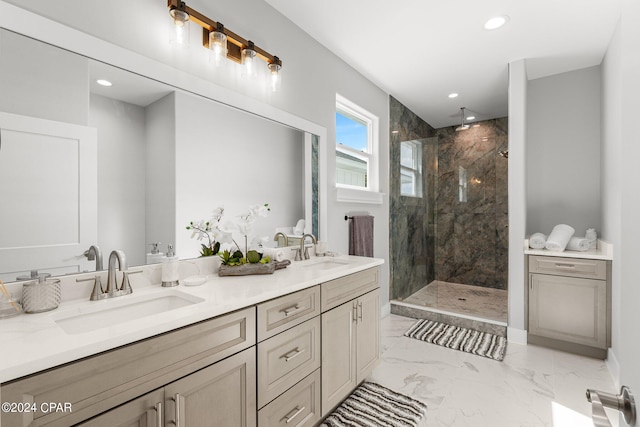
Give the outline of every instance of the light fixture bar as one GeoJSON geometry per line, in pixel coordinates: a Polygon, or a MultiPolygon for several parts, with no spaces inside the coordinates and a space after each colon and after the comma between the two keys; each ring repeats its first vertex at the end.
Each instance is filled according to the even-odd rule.
{"type": "MultiPolygon", "coordinates": [[[[227,38],[227,57],[232,60],[239,63],[241,62],[241,55],[242,49],[245,49],[252,45],[252,49],[256,52],[256,56],[263,60],[269,64],[276,63],[282,66],[282,61],[276,56],[271,54],[230,30],[226,26],[222,29],[227,38]]],[[[185,2],[178,0],[168,0],[168,7],[170,11],[176,9],[186,12],[189,16],[189,20],[195,23],[203,28],[203,46],[209,48],[209,34],[218,29],[218,23],[195,10],[187,6],[185,2]]]]}

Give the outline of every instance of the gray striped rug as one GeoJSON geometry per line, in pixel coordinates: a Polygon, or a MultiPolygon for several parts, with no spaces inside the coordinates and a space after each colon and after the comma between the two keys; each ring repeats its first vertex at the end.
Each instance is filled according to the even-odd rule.
{"type": "Polygon", "coordinates": [[[371,382],[364,382],[331,414],[325,419],[321,427],[416,427],[425,414],[427,407],[424,403],[375,383],[371,382]]]}
{"type": "Polygon", "coordinates": [[[471,329],[454,326],[439,322],[432,321],[427,319],[423,319],[416,322],[404,335],[408,337],[443,346],[447,348],[458,350],[469,353],[482,356],[500,361],[504,359],[507,341],[504,337],[471,329]]]}

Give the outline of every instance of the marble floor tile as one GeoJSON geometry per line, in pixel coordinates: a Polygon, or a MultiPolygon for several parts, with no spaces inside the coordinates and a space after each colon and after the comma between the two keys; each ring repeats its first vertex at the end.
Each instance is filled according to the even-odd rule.
{"type": "MultiPolygon", "coordinates": [[[[372,380],[425,402],[428,406],[427,415],[419,427],[502,427],[531,426],[568,427],[593,426],[590,418],[591,408],[585,397],[586,388],[594,388],[611,392],[617,391],[604,361],[571,354],[532,345],[508,344],[505,359],[501,362],[431,344],[402,336],[416,320],[391,314],[381,320],[382,347],[381,361],[372,374],[372,380]]],[[[617,427],[617,420],[612,420],[613,425],[617,427]]]]}

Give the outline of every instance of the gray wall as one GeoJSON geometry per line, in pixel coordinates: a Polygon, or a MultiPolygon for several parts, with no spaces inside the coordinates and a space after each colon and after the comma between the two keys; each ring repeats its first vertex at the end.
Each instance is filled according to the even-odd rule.
{"type": "Polygon", "coordinates": [[[125,252],[129,265],[145,264],[145,148],[145,108],[97,95],[91,93],[90,100],[89,126],[98,128],[98,243],[105,258],[112,250],[119,249],[125,252]]]}
{"type": "Polygon", "coordinates": [[[587,228],[595,228],[599,234],[601,226],[600,165],[600,67],[596,66],[529,81],[527,104],[527,142],[526,155],[528,167],[526,171],[527,192],[527,234],[538,232],[549,233],[556,224],[567,223],[576,229],[576,235],[584,235],[587,228]]]}
{"type": "Polygon", "coordinates": [[[1,29],[0,37],[0,111],[87,126],[89,107],[89,99],[87,95],[89,87],[89,76],[87,59],[15,34],[1,29]],[[64,108],[61,108],[61,100],[64,100],[64,108]]]}

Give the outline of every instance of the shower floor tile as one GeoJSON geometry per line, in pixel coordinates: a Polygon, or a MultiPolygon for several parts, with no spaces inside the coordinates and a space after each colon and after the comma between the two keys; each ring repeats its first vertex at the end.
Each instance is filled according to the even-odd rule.
{"type": "Polygon", "coordinates": [[[506,290],[497,289],[439,281],[433,281],[428,285],[401,301],[416,306],[433,308],[443,311],[487,319],[506,323],[508,319],[507,314],[508,303],[506,290]]]}

